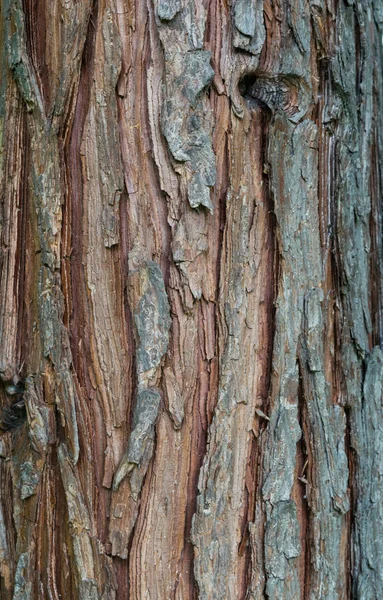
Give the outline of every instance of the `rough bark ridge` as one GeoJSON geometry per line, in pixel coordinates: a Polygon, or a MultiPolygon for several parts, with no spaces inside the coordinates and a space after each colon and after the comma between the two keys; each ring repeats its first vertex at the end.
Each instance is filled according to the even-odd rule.
{"type": "Polygon", "coordinates": [[[382,189],[382,5],[371,0],[287,0],[232,0],[82,0],[4,0],[0,10],[0,404],[0,597],[9,600],[75,598],[81,600],[160,599],[380,599],[383,587],[383,498],[381,493],[383,452],[382,189]]]}

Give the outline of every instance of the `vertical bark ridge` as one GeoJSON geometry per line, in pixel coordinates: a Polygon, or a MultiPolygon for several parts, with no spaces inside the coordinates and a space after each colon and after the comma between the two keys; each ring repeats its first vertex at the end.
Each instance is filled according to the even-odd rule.
{"type": "Polygon", "coordinates": [[[85,42],[78,88],[71,120],[67,123],[68,133],[65,137],[65,160],[66,166],[67,196],[64,208],[63,239],[63,279],[65,279],[65,294],[67,318],[70,332],[72,353],[77,376],[81,385],[89,392],[90,388],[86,366],[82,354],[90,355],[88,335],[85,326],[85,316],[80,316],[87,311],[84,305],[86,295],[83,290],[84,284],[84,275],[82,261],[82,226],[83,222],[82,193],[82,180],[80,146],[89,105],[93,70],[95,29],[94,22],[97,17],[98,4],[94,3],[92,18],[88,25],[87,37],[85,42]],[[79,347],[81,339],[82,353],[79,347]]]}
{"type": "Polygon", "coordinates": [[[222,257],[220,302],[226,323],[226,346],[223,351],[220,369],[220,386],[217,405],[209,434],[209,445],[199,483],[200,494],[193,526],[193,542],[196,547],[196,574],[201,597],[235,597],[236,590],[243,595],[243,574],[246,568],[245,552],[238,558],[238,552],[242,539],[241,524],[246,518],[241,499],[245,493],[245,484],[248,448],[256,407],[263,405],[265,389],[261,382],[265,372],[261,368],[250,376],[246,369],[246,360],[252,360],[259,352],[260,366],[267,357],[263,344],[267,347],[268,336],[264,334],[263,326],[268,327],[268,317],[260,312],[259,324],[255,324],[251,316],[256,306],[265,303],[265,310],[269,310],[268,293],[260,283],[270,266],[270,258],[262,250],[267,247],[268,227],[268,207],[261,188],[262,166],[256,154],[251,164],[259,166],[254,173],[246,169],[243,157],[248,151],[252,157],[256,152],[257,145],[252,144],[253,140],[261,137],[262,117],[255,126],[251,120],[244,124],[239,121],[233,122],[233,137],[231,142],[232,169],[232,176],[226,204],[227,214],[222,257]],[[210,574],[207,555],[212,551],[215,557],[210,574]],[[255,222],[263,233],[255,238],[255,222]],[[243,345],[252,349],[250,355],[239,348],[243,345]],[[232,490],[232,499],[226,504],[228,490],[232,490]],[[237,436],[243,440],[239,445],[236,441],[237,436]],[[241,505],[238,517],[233,516],[241,505]],[[239,232],[232,226],[236,222],[239,232]],[[222,427],[227,433],[223,434],[222,427]]]}

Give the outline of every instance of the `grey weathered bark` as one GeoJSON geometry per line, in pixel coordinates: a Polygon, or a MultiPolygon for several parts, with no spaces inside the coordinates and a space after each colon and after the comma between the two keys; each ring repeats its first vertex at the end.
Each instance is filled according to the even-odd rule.
{"type": "Polygon", "coordinates": [[[0,371],[0,597],[4,599],[175,599],[377,599],[383,596],[383,507],[382,136],[382,4],[371,0],[231,0],[65,0],[4,0],[0,10],[0,188],[1,192],[0,371]]]}

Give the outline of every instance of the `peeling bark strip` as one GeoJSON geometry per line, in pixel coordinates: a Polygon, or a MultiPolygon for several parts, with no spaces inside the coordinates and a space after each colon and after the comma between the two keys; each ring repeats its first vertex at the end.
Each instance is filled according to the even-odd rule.
{"type": "Polygon", "coordinates": [[[268,0],[220,0],[87,1],[5,0],[0,12],[0,599],[159,600],[321,599],[334,600],[381,598],[383,586],[383,510],[381,489],[383,382],[382,327],[383,254],[382,233],[383,131],[382,9],[372,0],[272,3],[268,0]]]}
{"type": "Polygon", "coordinates": [[[132,429],[127,450],[115,474],[113,488],[116,491],[124,477],[129,474],[137,467],[141,467],[139,477],[134,472],[131,476],[131,487],[133,498],[136,502],[154,447],[154,427],[157,418],[160,402],[160,391],[156,385],[160,375],[159,368],[168,347],[170,322],[169,307],[161,271],[158,265],[154,262],[150,262],[137,272],[133,272],[130,277],[131,294],[132,298],[131,307],[134,317],[137,334],[137,357],[138,393],[133,416],[132,429]]]}
{"type": "Polygon", "coordinates": [[[159,34],[164,51],[165,69],[165,90],[162,113],[162,129],[173,158],[181,164],[178,168],[174,165],[175,169],[180,172],[187,185],[187,195],[189,203],[193,209],[203,205],[212,212],[213,207],[210,197],[210,187],[215,184],[216,170],[211,138],[210,111],[202,94],[205,89],[212,81],[214,73],[210,63],[212,53],[202,49],[206,18],[206,12],[202,2],[190,2],[181,10],[181,3],[174,4],[160,1],[157,7],[159,34]]]}

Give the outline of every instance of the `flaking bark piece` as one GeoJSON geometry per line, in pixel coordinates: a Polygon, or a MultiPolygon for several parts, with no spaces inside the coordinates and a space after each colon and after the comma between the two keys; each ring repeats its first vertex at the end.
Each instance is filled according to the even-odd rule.
{"type": "Polygon", "coordinates": [[[142,460],[144,456],[147,445],[152,442],[154,435],[154,427],[157,417],[161,398],[159,390],[155,388],[142,391],[138,395],[133,420],[133,429],[131,433],[127,450],[120,463],[115,475],[112,489],[117,490],[121,482],[135,467],[140,466],[142,460]]]}
{"type": "Polygon", "coordinates": [[[161,361],[167,350],[169,341],[169,331],[171,323],[169,304],[161,270],[158,264],[149,260],[144,266],[129,275],[130,301],[136,329],[137,345],[137,372],[140,382],[147,377],[140,377],[147,372],[160,366],[161,361]]]}

